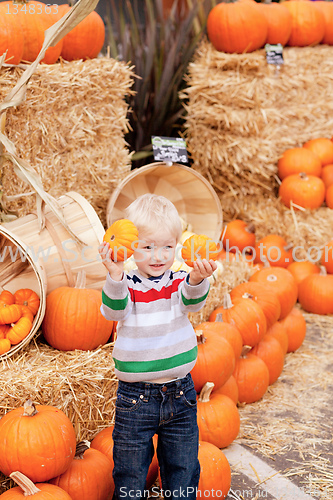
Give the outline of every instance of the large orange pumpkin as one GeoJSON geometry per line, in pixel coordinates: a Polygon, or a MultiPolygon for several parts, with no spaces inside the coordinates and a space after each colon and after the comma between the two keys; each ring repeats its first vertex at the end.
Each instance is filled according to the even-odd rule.
{"type": "Polygon", "coordinates": [[[23,406],[10,411],[0,419],[0,471],[6,475],[18,470],[27,476],[34,482],[40,482],[47,481],[56,476],[63,473],[69,466],[75,455],[76,439],[74,427],[65,413],[56,407],[45,405],[34,405],[29,399],[23,406]]]}
{"type": "Polygon", "coordinates": [[[59,487],[48,483],[39,483],[35,484],[27,477],[19,471],[16,471],[10,474],[10,478],[15,481],[18,486],[11,488],[0,495],[0,499],[2,496],[2,500],[22,500],[28,498],[38,500],[72,500],[68,493],[59,487]]]}
{"type": "Polygon", "coordinates": [[[215,321],[217,314],[222,314],[222,320],[230,323],[238,328],[243,340],[243,344],[252,346],[256,345],[266,332],[267,328],[267,323],[265,315],[261,307],[254,301],[243,298],[236,298],[232,300],[229,294],[226,294],[223,301],[223,305],[216,308],[211,314],[208,321],[215,321]]]}
{"type": "Polygon", "coordinates": [[[284,353],[280,344],[278,340],[272,336],[266,333],[262,340],[250,351],[264,361],[269,371],[269,385],[273,384],[277,380],[281,373],[283,369],[284,363],[284,353]]]}
{"type": "Polygon", "coordinates": [[[299,286],[306,277],[312,274],[319,274],[320,270],[320,267],[316,264],[312,262],[308,261],[295,261],[290,264],[287,268],[288,271],[292,273],[299,288],[299,286]]]}
{"type": "Polygon", "coordinates": [[[333,45],[333,5],[331,1],[315,1],[314,3],[315,7],[319,8],[324,16],[325,24],[325,33],[323,38],[321,42],[323,44],[333,45]]]}
{"type": "Polygon", "coordinates": [[[288,349],[288,337],[286,329],[280,321],[278,321],[272,325],[267,331],[267,334],[273,337],[279,341],[281,347],[284,354],[284,355],[287,353],[288,349]]]}
{"type": "Polygon", "coordinates": [[[291,0],[284,2],[284,6],[288,9],[292,16],[292,27],[291,34],[288,41],[288,46],[300,46],[298,47],[313,45],[320,43],[323,39],[325,34],[325,21],[323,13],[314,6],[312,2],[291,0]]]}
{"type": "Polygon", "coordinates": [[[76,349],[87,350],[95,349],[100,345],[104,345],[111,336],[113,321],[107,321],[100,312],[100,308],[102,303],[102,295],[100,291],[85,288],[85,272],[79,273],[75,287],[64,286],[56,288],[47,296],[46,303],[46,310],[42,325],[42,331],[47,342],[56,349],[67,351],[76,349]]]}
{"type": "Polygon", "coordinates": [[[195,330],[197,335],[198,343],[198,354],[196,363],[191,372],[196,392],[199,393],[206,382],[209,381],[214,383],[216,387],[222,386],[228,379],[234,370],[235,364],[235,356],[233,348],[227,340],[217,331],[213,323],[206,322],[197,326],[195,330]]]}
{"type": "Polygon", "coordinates": [[[50,483],[60,487],[67,492],[72,500],[111,500],[114,490],[114,483],[112,475],[112,471],[113,467],[108,457],[99,450],[89,447],[89,442],[83,442],[77,444],[75,456],[66,471],[54,478],[50,479],[50,483]]]}
{"type": "Polygon", "coordinates": [[[18,27],[15,16],[10,14],[12,6],[12,1],[0,3],[0,55],[7,51],[6,60],[4,62],[15,65],[19,64],[22,58],[24,47],[24,39],[22,31],[18,27]]]}
{"type": "Polygon", "coordinates": [[[297,301],[298,289],[297,284],[292,274],[287,269],[278,267],[268,268],[261,269],[252,275],[249,280],[252,282],[258,282],[270,286],[272,290],[274,290],[277,295],[280,302],[281,310],[279,319],[283,319],[292,309],[297,301]]]}
{"type": "MultiPolygon", "coordinates": [[[[61,54],[64,60],[71,61],[81,59],[91,59],[96,58],[103,47],[105,38],[105,25],[100,15],[95,11],[93,11],[66,35],[63,39],[63,44],[61,54]]],[[[68,5],[63,4],[59,6],[59,16],[61,17],[71,9],[68,5]]]]}
{"type": "Polygon", "coordinates": [[[219,394],[221,394],[227,396],[237,405],[238,401],[238,388],[237,383],[233,375],[231,375],[224,385],[217,389],[213,389],[214,393],[219,394]]]}
{"type": "Polygon", "coordinates": [[[235,369],[233,375],[235,378],[238,386],[239,394],[239,403],[252,403],[261,399],[267,390],[269,383],[269,371],[264,361],[254,354],[248,352],[250,348],[248,347],[244,347],[244,352],[241,357],[237,359],[235,369]]]}
{"type": "Polygon", "coordinates": [[[248,223],[240,219],[234,219],[227,224],[224,229],[221,236],[222,238],[223,245],[227,252],[240,252],[247,251],[251,252],[254,248],[256,239],[255,232],[255,228],[252,223],[248,223]]]}
{"type": "Polygon", "coordinates": [[[231,486],[231,469],[228,461],[225,455],[219,448],[212,444],[204,441],[199,441],[199,448],[198,457],[200,465],[200,477],[197,492],[197,498],[207,498],[211,500],[216,498],[223,500],[227,495],[231,486]]]}
{"type": "Polygon", "coordinates": [[[260,48],[265,44],[267,38],[268,28],[268,23],[265,16],[252,2],[232,3],[223,3],[216,4],[210,12],[207,19],[207,31],[209,39],[215,48],[219,51],[230,53],[238,53],[251,52],[260,48]]]}
{"type": "Polygon", "coordinates": [[[303,309],[308,312],[316,314],[333,314],[333,275],[327,275],[324,267],[322,269],[320,274],[313,274],[304,279],[302,283],[302,287],[300,287],[298,299],[303,309]]]}
{"type": "Polygon", "coordinates": [[[254,263],[269,263],[270,266],[277,267],[287,267],[293,260],[293,251],[292,247],[282,236],[275,234],[270,234],[266,236],[257,241],[255,248],[255,254],[254,263]]]}
{"type": "Polygon", "coordinates": [[[288,337],[288,347],[287,352],[293,352],[297,350],[302,344],[305,338],[306,332],[306,322],[304,317],[302,313],[298,308],[294,307],[288,315],[282,320],[279,320],[286,330],[288,337]]]}
{"type": "Polygon", "coordinates": [[[289,11],[282,4],[273,2],[268,4],[263,3],[259,3],[258,7],[262,9],[262,11],[266,18],[268,23],[268,33],[266,43],[272,44],[276,44],[280,43],[284,46],[288,41],[291,33],[292,25],[292,17],[289,11]]]}
{"type": "Polygon", "coordinates": [[[239,432],[240,426],[240,417],[237,407],[231,399],[225,395],[212,392],[214,385],[213,383],[207,382],[202,389],[197,401],[197,418],[199,430],[199,440],[210,442],[219,448],[223,448],[229,446],[236,438],[239,432]]]}

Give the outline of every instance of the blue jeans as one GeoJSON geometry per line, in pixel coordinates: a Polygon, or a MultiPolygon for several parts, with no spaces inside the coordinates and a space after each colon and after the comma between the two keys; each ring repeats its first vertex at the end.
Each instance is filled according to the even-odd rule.
{"type": "MultiPolygon", "coordinates": [[[[152,441],[154,434],[158,435],[157,453],[163,490],[167,499],[180,498],[195,499],[200,473],[200,467],[198,459],[198,435],[196,394],[191,375],[189,374],[182,379],[164,384],[147,383],[143,382],[130,383],[119,381],[116,403],[116,414],[113,435],[114,447],[113,451],[114,465],[113,474],[115,485],[115,495],[118,500],[122,498],[129,500],[132,498],[147,497],[148,492],[144,489],[147,473],[154,451],[152,441]]],[[[158,496],[154,490],[154,497],[158,496]]]]}

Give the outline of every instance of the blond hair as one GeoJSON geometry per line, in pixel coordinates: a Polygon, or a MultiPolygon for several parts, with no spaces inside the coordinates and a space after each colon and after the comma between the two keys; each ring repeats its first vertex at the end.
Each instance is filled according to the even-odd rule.
{"type": "Polygon", "coordinates": [[[147,193],[140,196],[127,207],[125,211],[126,217],[134,223],[140,233],[153,233],[164,229],[168,229],[170,233],[175,237],[178,243],[182,233],[182,224],[177,210],[173,203],[163,196],[159,196],[151,193],[147,193]]]}

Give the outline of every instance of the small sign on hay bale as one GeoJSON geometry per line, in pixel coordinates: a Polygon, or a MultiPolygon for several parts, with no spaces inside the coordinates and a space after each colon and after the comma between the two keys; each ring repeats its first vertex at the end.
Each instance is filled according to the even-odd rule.
{"type": "MultiPolygon", "coordinates": [[[[39,65],[29,84],[26,99],[19,107],[8,109],[6,119],[6,134],[15,145],[19,155],[35,168],[42,180],[45,191],[56,198],[71,190],[76,191],[87,199],[96,211],[104,225],[106,218],[106,204],[111,192],[122,178],[130,172],[130,154],[124,136],[128,129],[128,105],[124,98],[133,92],[132,88],[134,76],[133,69],[125,64],[110,58],[98,58],[92,60],[67,62],[51,65],[39,65]]],[[[35,196],[21,196],[32,191],[30,187],[16,176],[10,163],[5,162],[2,167],[2,186],[6,197],[16,196],[7,205],[8,209],[17,211],[21,217],[35,208],[35,196]]],[[[23,72],[22,68],[2,69],[0,73],[0,102],[9,93],[23,72]]]]}
{"type": "Polygon", "coordinates": [[[211,43],[205,39],[197,49],[194,60],[189,66],[187,78],[187,87],[181,96],[186,102],[186,140],[194,168],[204,175],[229,203],[235,200],[239,205],[248,195],[271,196],[276,194],[278,185],[277,172],[277,161],[287,148],[301,146],[309,139],[320,137],[331,137],[333,129],[333,78],[333,47],[325,45],[310,47],[284,47],[284,65],[277,71],[276,66],[267,64],[264,49],[246,54],[229,54],[216,51],[211,43]]]}

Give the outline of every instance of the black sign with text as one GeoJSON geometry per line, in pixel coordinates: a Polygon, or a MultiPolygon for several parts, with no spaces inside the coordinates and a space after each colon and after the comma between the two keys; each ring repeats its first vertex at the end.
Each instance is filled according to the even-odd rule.
{"type": "Polygon", "coordinates": [[[152,144],[153,148],[154,160],[175,163],[188,163],[188,158],[185,139],[179,138],[157,136],[152,136],[152,144]]]}

